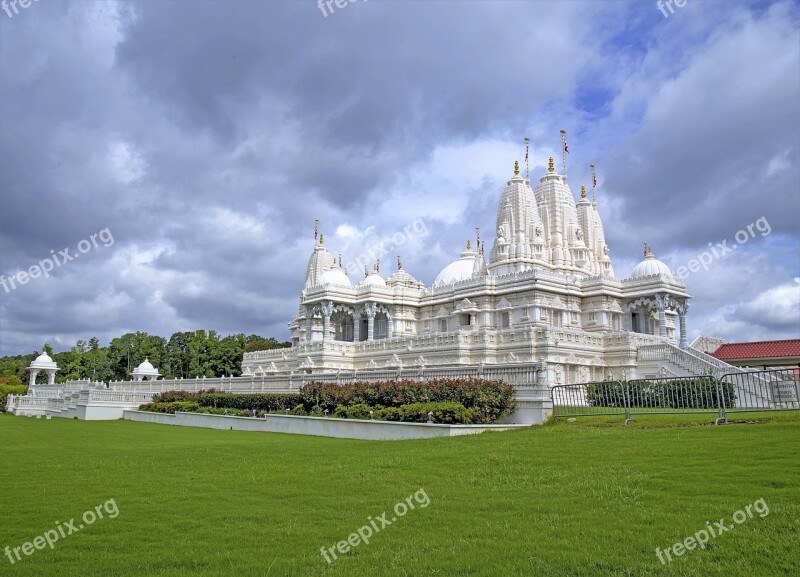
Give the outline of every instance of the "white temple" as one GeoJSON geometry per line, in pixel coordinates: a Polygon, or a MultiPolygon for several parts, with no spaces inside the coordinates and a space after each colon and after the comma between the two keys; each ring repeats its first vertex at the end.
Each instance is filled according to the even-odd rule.
{"type": "Polygon", "coordinates": [[[517,164],[498,201],[495,242],[489,252],[479,237],[439,273],[429,288],[405,271],[398,256],[397,269],[385,279],[377,266],[354,284],[316,234],[297,313],[290,323],[292,348],[244,353],[241,376],[164,380],[147,359],[133,371],[131,380],[100,383],[77,380],[55,385],[56,364],[44,353],[31,364],[31,385],[41,369],[48,373],[48,385],[33,385],[26,396],[8,395],[7,410],[18,415],[112,420],[167,390],[293,393],[310,381],[342,383],[358,380],[377,380],[479,377],[504,380],[516,388],[516,411],[509,422],[542,423],[551,410],[550,387],[597,381],[746,372],[687,344],[686,319],[689,296],[684,285],[645,243],[644,258],[626,278],[616,278],[594,196],[590,202],[583,187],[577,202],[564,176],[556,172],[551,158],[547,172],[534,187],[521,175],[517,164]]]}
{"type": "MultiPolygon", "coordinates": [[[[244,354],[243,376],[312,372],[538,363],[547,369],[542,381],[551,385],[617,378],[633,378],[645,366],[650,373],[663,373],[663,364],[642,361],[639,346],[656,344],[687,348],[685,317],[689,298],[685,285],[645,244],[644,260],[625,278],[616,278],[597,205],[588,199],[583,186],[577,203],[565,177],[557,173],[550,157],[548,172],[534,186],[520,175],[518,162],[498,201],[495,241],[487,256],[480,238],[468,243],[458,259],[444,267],[429,288],[405,271],[398,256],[397,269],[385,279],[377,267],[358,282],[352,282],[319,237],[309,260],[298,312],[290,323],[293,348],[244,354]]],[[[668,373],[680,374],[691,370],[672,362],[668,373]]]]}

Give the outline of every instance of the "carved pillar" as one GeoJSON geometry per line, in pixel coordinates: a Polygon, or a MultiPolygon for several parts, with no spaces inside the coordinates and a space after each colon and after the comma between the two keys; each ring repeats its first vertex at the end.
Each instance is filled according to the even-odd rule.
{"type": "Polygon", "coordinates": [[[311,342],[313,339],[313,321],[314,311],[313,307],[306,307],[306,341],[311,342]]]}
{"type": "Polygon", "coordinates": [[[391,313],[391,311],[387,311],[387,338],[390,339],[393,337],[393,329],[394,317],[391,313]]]}
{"type": "Polygon", "coordinates": [[[364,310],[367,316],[368,326],[367,341],[374,341],[374,322],[375,316],[377,312],[377,304],[369,302],[364,305],[364,310]]]}
{"type": "Polygon", "coordinates": [[[38,375],[39,370],[32,370],[31,369],[30,374],[29,386],[32,387],[35,385],[36,376],[38,375]]]}
{"type": "Polygon", "coordinates": [[[360,326],[361,314],[360,310],[355,310],[353,314],[353,321],[354,325],[353,330],[353,339],[355,343],[360,342],[360,326]]]}
{"type": "Polygon", "coordinates": [[[321,309],[322,314],[323,318],[323,333],[322,337],[324,341],[326,340],[330,340],[330,322],[334,307],[333,302],[327,301],[322,304],[321,309]]]}
{"type": "Polygon", "coordinates": [[[689,303],[685,302],[677,309],[679,314],[680,336],[679,347],[683,349],[688,348],[688,338],[686,327],[686,314],[688,310],[689,303]]]}
{"type": "Polygon", "coordinates": [[[658,333],[660,337],[667,337],[666,328],[666,318],[665,311],[669,303],[669,297],[666,295],[656,295],[655,300],[658,317],[658,333]]]}

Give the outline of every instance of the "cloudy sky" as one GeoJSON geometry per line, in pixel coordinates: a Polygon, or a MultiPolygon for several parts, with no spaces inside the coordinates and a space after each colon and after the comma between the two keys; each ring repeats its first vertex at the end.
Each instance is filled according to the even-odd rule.
{"type": "Polygon", "coordinates": [[[379,241],[386,240],[385,268],[401,253],[406,269],[428,285],[480,226],[491,243],[497,198],[517,159],[524,159],[523,136],[532,137],[531,174],[537,179],[560,150],[559,128],[567,130],[570,145],[569,176],[574,193],[590,181],[588,163],[598,164],[598,202],[617,276],[626,276],[640,258],[644,240],[675,271],[711,247],[740,245],[685,278],[693,299],[689,331],[738,340],[800,338],[800,2],[691,0],[665,17],[653,1],[475,1],[357,0],[324,15],[314,0],[233,2],[41,0],[0,15],[0,275],[0,354],[30,353],[47,341],[60,351],[94,335],[106,341],[129,330],[164,335],[201,328],[288,338],[287,323],[296,311],[317,217],[329,248],[351,264],[379,241]],[[61,262],[52,272],[11,288],[7,278],[55,254],[61,262]]]}

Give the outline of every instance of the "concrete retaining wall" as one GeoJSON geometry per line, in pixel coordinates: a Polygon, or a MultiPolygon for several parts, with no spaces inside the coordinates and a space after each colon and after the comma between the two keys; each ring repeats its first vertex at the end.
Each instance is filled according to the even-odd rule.
{"type": "Polygon", "coordinates": [[[329,418],[283,415],[269,415],[264,419],[180,412],[173,414],[152,413],[135,410],[125,410],[124,419],[129,421],[228,430],[270,432],[368,440],[394,440],[457,436],[482,433],[488,431],[502,431],[526,427],[529,425],[453,425],[418,423],[403,423],[380,421],[329,418]]]}

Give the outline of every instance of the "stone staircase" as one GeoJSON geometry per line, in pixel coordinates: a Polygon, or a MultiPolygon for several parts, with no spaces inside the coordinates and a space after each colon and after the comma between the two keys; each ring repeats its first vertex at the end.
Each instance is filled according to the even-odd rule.
{"type": "Polygon", "coordinates": [[[658,371],[658,376],[677,377],[685,377],[699,375],[707,375],[716,377],[734,385],[738,402],[746,406],[755,407],[765,407],[771,404],[771,384],[776,378],[768,374],[756,373],[729,364],[694,348],[682,349],[670,343],[641,345],[637,351],[637,359],[639,366],[640,378],[647,378],[642,375],[658,371]],[[663,375],[662,368],[668,373],[663,375]]]}

